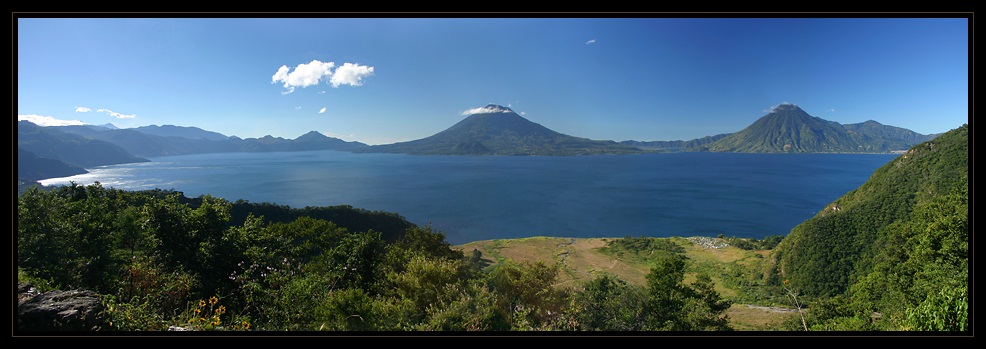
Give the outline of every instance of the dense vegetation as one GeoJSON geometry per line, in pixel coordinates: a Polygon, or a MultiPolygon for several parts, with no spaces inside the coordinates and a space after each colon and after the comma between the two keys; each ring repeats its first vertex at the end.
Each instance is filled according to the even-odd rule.
{"type": "MultiPolygon", "coordinates": [[[[300,215],[289,221],[272,221],[249,212],[242,223],[230,224],[236,204],[207,195],[190,201],[179,194],[161,191],[132,192],[103,188],[99,183],[87,186],[71,185],[48,190],[31,189],[17,197],[17,265],[19,279],[29,280],[43,288],[88,289],[100,293],[106,305],[104,330],[163,330],[173,325],[203,330],[315,331],[324,330],[387,331],[426,330],[656,330],[689,331],[730,329],[724,312],[731,303],[720,298],[707,275],[685,285],[685,257],[673,251],[658,250],[645,287],[631,286],[618,279],[603,275],[582,288],[556,288],[558,266],[541,263],[505,263],[485,270],[479,256],[453,249],[442,234],[427,227],[411,226],[389,243],[377,230],[352,231],[327,220],[300,215]]],[[[265,212],[284,210],[272,205],[265,212]]]]}
{"type": "Polygon", "coordinates": [[[744,250],[772,250],[783,240],[784,236],[778,235],[774,235],[768,236],[762,239],[748,238],[736,238],[735,236],[727,238],[726,239],[721,233],[719,238],[725,239],[728,244],[744,250]]]}
{"type": "Polygon", "coordinates": [[[682,254],[684,251],[682,247],[669,240],[644,237],[636,237],[628,236],[621,239],[609,241],[606,247],[602,248],[602,252],[618,257],[629,258],[638,258],[649,259],[653,255],[654,251],[661,251],[674,254],[682,254]]]}
{"type": "Polygon", "coordinates": [[[792,291],[825,300],[812,308],[811,328],[860,330],[882,329],[967,330],[968,326],[969,272],[969,132],[967,124],[929,141],[915,146],[899,157],[876,171],[865,184],[834,202],[814,217],[797,226],[776,248],[777,261],[774,284],[784,283],[792,291]]]}

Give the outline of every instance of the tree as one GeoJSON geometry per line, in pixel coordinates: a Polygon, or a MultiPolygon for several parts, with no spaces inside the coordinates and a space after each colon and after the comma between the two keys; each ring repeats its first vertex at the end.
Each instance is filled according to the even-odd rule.
{"type": "Polygon", "coordinates": [[[608,275],[602,275],[587,283],[582,290],[574,294],[573,306],[569,308],[567,312],[570,316],[574,316],[581,330],[598,331],[637,331],[644,330],[651,313],[647,309],[647,295],[643,288],[627,284],[627,282],[608,275]]]}
{"type": "Polygon", "coordinates": [[[731,305],[730,301],[723,300],[713,287],[710,277],[704,274],[697,275],[697,280],[690,286],[683,284],[686,266],[685,257],[679,254],[662,253],[655,258],[656,263],[647,276],[648,294],[648,330],[675,331],[714,331],[730,330],[725,312],[731,305]]]}
{"type": "Polygon", "coordinates": [[[565,292],[554,287],[558,271],[558,265],[548,265],[543,262],[539,261],[534,263],[524,262],[519,264],[509,263],[503,263],[491,272],[489,276],[489,288],[501,296],[496,298],[499,302],[498,308],[515,328],[527,330],[537,328],[548,323],[548,319],[554,314],[559,314],[567,296],[565,292]]]}
{"type": "Polygon", "coordinates": [[[468,280],[465,276],[466,270],[461,260],[431,259],[426,257],[422,254],[415,254],[407,264],[403,271],[392,270],[387,272],[387,278],[391,286],[390,292],[400,299],[409,301],[412,306],[413,311],[409,316],[408,323],[418,323],[427,319],[430,307],[442,303],[451,303],[459,296],[458,292],[465,287],[468,280]]]}
{"type": "Polygon", "coordinates": [[[688,290],[683,284],[685,269],[685,257],[675,254],[661,253],[656,258],[655,265],[646,277],[649,297],[648,309],[651,314],[649,326],[650,330],[663,330],[682,331],[687,330],[681,320],[686,299],[688,295],[688,290]]]}
{"type": "Polygon", "coordinates": [[[380,288],[385,278],[383,261],[386,243],[380,238],[382,234],[372,231],[357,233],[350,233],[342,237],[336,246],[318,257],[315,262],[310,263],[306,271],[339,278],[338,288],[360,288],[370,294],[380,293],[380,288]]]}

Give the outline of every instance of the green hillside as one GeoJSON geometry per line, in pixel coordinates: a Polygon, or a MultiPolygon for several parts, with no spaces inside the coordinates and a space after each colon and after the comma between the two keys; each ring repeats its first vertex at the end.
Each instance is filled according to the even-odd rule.
{"type": "MultiPolygon", "coordinates": [[[[831,313],[834,323],[828,326],[863,326],[846,324],[879,313],[884,321],[881,326],[922,328],[924,320],[915,318],[914,309],[944,302],[953,302],[951,311],[937,310],[965,319],[960,310],[967,294],[969,265],[969,128],[964,125],[932,140],[915,146],[896,159],[877,170],[865,184],[836,200],[812,218],[795,227],[776,249],[777,270],[774,276],[807,295],[836,299],[838,312],[831,313]],[[852,300],[852,304],[837,303],[843,298],[852,300]]],[[[952,329],[964,327],[964,323],[957,320],[944,328],[952,329]]],[[[945,314],[924,314],[941,318],[945,314]]]]}

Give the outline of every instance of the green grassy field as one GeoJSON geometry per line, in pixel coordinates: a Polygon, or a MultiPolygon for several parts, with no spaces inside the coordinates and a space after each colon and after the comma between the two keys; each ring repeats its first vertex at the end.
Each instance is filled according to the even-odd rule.
{"type": "MultiPolygon", "coordinates": [[[[672,237],[666,238],[683,248],[689,262],[685,282],[690,283],[695,280],[696,273],[704,272],[710,275],[722,297],[733,301],[733,305],[728,311],[731,326],[736,330],[747,331],[766,331],[778,329],[779,324],[796,315],[796,310],[765,295],[765,290],[758,286],[762,275],[761,271],[770,250],[748,251],[724,244],[721,239],[672,237]]],[[[574,288],[600,275],[607,274],[620,278],[632,284],[644,285],[650,268],[647,255],[615,255],[605,249],[607,243],[620,238],[574,238],[533,237],[528,238],[478,241],[456,246],[468,254],[473,250],[481,252],[485,263],[491,267],[504,261],[523,262],[542,262],[559,266],[557,287],[574,288]]]]}

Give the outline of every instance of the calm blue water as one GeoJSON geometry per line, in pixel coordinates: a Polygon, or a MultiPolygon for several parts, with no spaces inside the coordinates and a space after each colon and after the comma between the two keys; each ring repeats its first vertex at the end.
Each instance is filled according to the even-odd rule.
{"type": "Polygon", "coordinates": [[[181,191],[192,198],[206,193],[233,201],[268,202],[298,207],[346,204],[365,209],[395,212],[420,226],[429,224],[447,234],[448,241],[457,244],[478,240],[536,236],[595,237],[654,236],[729,236],[761,238],[770,235],[785,235],[796,225],[809,218],[833,200],[863,184],[876,169],[896,157],[890,154],[776,154],[686,153],[610,156],[536,157],[413,156],[396,154],[359,154],[331,151],[202,154],[151,158],[152,162],[92,168],[89,174],[41,181],[46,185],[66,184],[70,181],[86,185],[98,181],[107,187],[129,190],[161,188],[181,191]]]}

